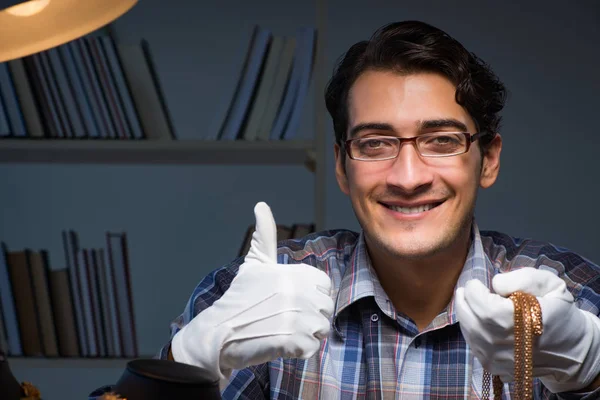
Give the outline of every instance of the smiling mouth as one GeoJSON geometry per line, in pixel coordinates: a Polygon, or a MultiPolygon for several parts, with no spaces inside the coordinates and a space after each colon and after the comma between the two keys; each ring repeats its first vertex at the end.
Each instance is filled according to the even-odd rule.
{"type": "Polygon", "coordinates": [[[385,207],[391,210],[405,214],[416,214],[429,211],[443,203],[441,202],[437,202],[435,203],[431,203],[417,206],[413,207],[407,207],[395,206],[382,203],[385,207]]]}

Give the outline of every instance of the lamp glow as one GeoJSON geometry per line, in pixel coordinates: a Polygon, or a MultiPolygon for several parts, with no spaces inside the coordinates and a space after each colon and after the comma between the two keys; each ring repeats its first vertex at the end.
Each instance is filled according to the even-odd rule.
{"type": "Polygon", "coordinates": [[[26,17],[34,15],[38,13],[44,9],[50,2],[50,0],[31,0],[24,3],[19,4],[8,8],[4,11],[12,15],[22,17],[26,17]]]}
{"type": "Polygon", "coordinates": [[[0,63],[40,52],[63,44],[76,39],[105,26],[118,18],[134,6],[139,0],[0,0],[0,63]],[[7,2],[11,7],[6,7],[7,2]]]}

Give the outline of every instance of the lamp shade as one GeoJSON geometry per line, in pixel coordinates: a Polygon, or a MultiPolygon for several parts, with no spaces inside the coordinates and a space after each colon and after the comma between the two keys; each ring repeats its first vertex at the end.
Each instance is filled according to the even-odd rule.
{"type": "Polygon", "coordinates": [[[100,28],[118,18],[136,4],[138,0],[34,0],[30,1],[16,0],[0,0],[0,56],[0,62],[22,57],[52,48],[76,39],[100,28]]]}

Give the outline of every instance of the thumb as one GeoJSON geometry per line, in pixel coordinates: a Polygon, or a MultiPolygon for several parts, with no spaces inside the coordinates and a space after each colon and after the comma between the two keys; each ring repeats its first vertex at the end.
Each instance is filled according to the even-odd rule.
{"type": "Polygon", "coordinates": [[[245,257],[245,263],[253,262],[268,263],[276,263],[277,259],[277,228],[270,208],[265,202],[258,202],[254,209],[255,218],[256,222],[255,229],[252,236],[250,249],[245,257]]]}
{"type": "Polygon", "coordinates": [[[573,298],[567,290],[565,282],[555,274],[549,271],[530,267],[524,267],[510,272],[498,274],[494,277],[492,282],[495,292],[502,296],[507,297],[513,292],[520,291],[530,294],[537,297],[549,296],[551,297],[562,298],[567,301],[573,301],[573,298]]]}

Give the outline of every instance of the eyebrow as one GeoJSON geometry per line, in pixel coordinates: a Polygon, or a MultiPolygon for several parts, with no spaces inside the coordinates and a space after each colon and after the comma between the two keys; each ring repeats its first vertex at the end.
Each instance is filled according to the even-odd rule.
{"type": "MultiPolygon", "coordinates": [[[[468,132],[468,127],[464,123],[452,118],[446,118],[442,119],[426,120],[417,122],[417,127],[419,131],[438,128],[454,128],[461,132],[468,132]]],[[[349,133],[349,138],[353,137],[362,131],[368,130],[389,131],[394,131],[394,127],[388,123],[381,123],[373,122],[371,123],[362,123],[352,127],[349,133]]]]}
{"type": "Polygon", "coordinates": [[[447,118],[445,119],[440,119],[420,121],[418,125],[419,130],[424,130],[436,128],[454,128],[462,132],[468,131],[468,127],[464,123],[452,118],[447,118]]]}
{"type": "Polygon", "coordinates": [[[349,137],[353,137],[362,131],[369,130],[389,131],[393,131],[394,129],[392,125],[387,123],[362,123],[353,127],[350,131],[349,137]]]}

